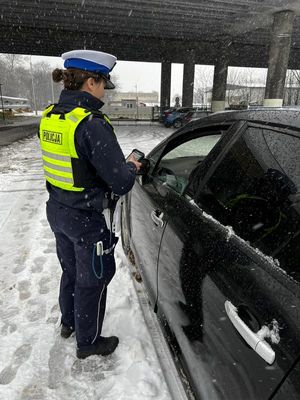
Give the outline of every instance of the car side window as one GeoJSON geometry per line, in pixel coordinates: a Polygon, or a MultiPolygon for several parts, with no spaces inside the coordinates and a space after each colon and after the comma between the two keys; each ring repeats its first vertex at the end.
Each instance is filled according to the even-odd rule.
{"type": "Polygon", "coordinates": [[[275,129],[266,129],[251,126],[235,142],[198,195],[196,199],[201,208],[225,225],[232,226],[236,234],[268,255],[279,259],[281,267],[299,279],[300,275],[300,257],[299,246],[295,246],[299,239],[300,222],[299,173],[300,137],[290,135],[275,129]],[[283,254],[288,253],[288,257],[283,254]]]}
{"type": "Polygon", "coordinates": [[[163,155],[155,169],[153,176],[180,194],[182,193],[188,182],[191,173],[197,165],[199,165],[219,140],[222,134],[220,131],[210,135],[201,134],[203,136],[191,138],[183,143],[178,143],[176,147],[171,148],[163,155]]]}

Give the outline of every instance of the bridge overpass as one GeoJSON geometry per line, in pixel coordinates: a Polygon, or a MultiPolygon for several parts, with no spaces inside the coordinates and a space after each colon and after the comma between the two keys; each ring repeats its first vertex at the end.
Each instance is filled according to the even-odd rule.
{"type": "Polygon", "coordinates": [[[228,66],[259,67],[268,67],[268,73],[265,105],[282,105],[284,81],[287,67],[300,70],[300,0],[292,0],[143,0],[0,0],[0,52],[57,56],[66,51],[76,48],[85,48],[105,51],[115,54],[118,59],[133,61],[162,62],[161,81],[161,106],[168,106],[170,97],[171,71],[171,63],[184,63],[183,96],[183,105],[191,105],[193,96],[194,64],[206,64],[215,65],[213,96],[213,108],[216,110],[224,108],[227,72],[228,66]]]}

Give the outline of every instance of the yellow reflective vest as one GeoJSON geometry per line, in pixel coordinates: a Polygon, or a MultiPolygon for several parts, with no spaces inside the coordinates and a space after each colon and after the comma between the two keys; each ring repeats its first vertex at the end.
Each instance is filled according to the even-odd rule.
{"type": "MultiPolygon", "coordinates": [[[[43,167],[46,180],[51,184],[64,190],[73,191],[82,191],[86,188],[82,184],[84,182],[81,178],[81,186],[78,186],[78,180],[76,174],[75,163],[77,169],[80,168],[79,157],[76,150],[75,143],[75,134],[77,126],[85,119],[90,116],[92,112],[80,107],[75,108],[70,112],[63,114],[51,114],[54,104],[46,108],[43,112],[39,130],[40,142],[42,151],[43,167]]],[[[103,114],[98,114],[100,115],[111,125],[107,116],[103,114]]]]}

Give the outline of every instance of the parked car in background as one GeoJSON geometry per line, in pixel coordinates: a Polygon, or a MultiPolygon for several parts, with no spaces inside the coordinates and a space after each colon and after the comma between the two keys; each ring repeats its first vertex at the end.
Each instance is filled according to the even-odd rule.
{"type": "Polygon", "coordinates": [[[250,110],[219,113],[194,121],[177,131],[151,151],[148,157],[150,168],[147,174],[137,177],[133,190],[125,197],[122,206],[122,242],[124,250],[139,269],[152,306],[157,310],[162,329],[174,355],[174,361],[190,386],[196,399],[292,400],[300,398],[300,137],[300,111],[276,109],[274,110],[250,110]]]}
{"type": "Polygon", "coordinates": [[[196,110],[194,108],[190,107],[180,107],[182,108],[178,108],[168,111],[165,115],[163,122],[166,127],[174,126],[176,128],[180,127],[182,125],[175,126],[174,123],[177,125],[177,121],[180,121],[188,112],[196,110]]]}
{"type": "Polygon", "coordinates": [[[179,119],[174,121],[173,126],[177,128],[181,128],[180,127],[185,125],[191,121],[198,120],[196,119],[207,117],[207,116],[212,113],[208,111],[199,110],[195,111],[190,111],[183,115],[182,118],[179,119]]]}
{"type": "Polygon", "coordinates": [[[166,118],[167,118],[167,116],[173,112],[175,109],[176,111],[176,107],[172,107],[170,108],[169,108],[163,111],[161,115],[161,119],[160,117],[159,122],[164,123],[166,118]]]}
{"type": "Polygon", "coordinates": [[[208,116],[210,112],[206,110],[194,108],[185,107],[183,108],[176,109],[171,112],[168,112],[164,119],[164,125],[167,127],[173,126],[175,128],[179,128],[191,121],[191,120],[200,118],[208,116]]]}

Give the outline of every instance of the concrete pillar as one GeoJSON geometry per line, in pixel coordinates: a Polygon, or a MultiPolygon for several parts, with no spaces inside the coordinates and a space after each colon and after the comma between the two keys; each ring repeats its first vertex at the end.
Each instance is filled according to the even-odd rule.
{"type": "Polygon", "coordinates": [[[227,80],[228,66],[228,62],[227,57],[221,57],[216,63],[214,69],[214,74],[212,94],[212,102],[211,104],[212,112],[223,111],[225,108],[226,90],[227,80]]]}
{"type": "Polygon", "coordinates": [[[282,11],[274,14],[274,19],[272,35],[269,53],[268,70],[264,104],[264,106],[273,107],[281,107],[283,103],[284,87],[285,82],[290,50],[293,25],[295,15],[293,11],[282,11]]]}
{"type": "Polygon", "coordinates": [[[183,77],[182,98],[182,106],[187,107],[192,107],[193,105],[194,82],[194,80],[195,64],[193,60],[189,62],[184,63],[183,77]]]}
{"type": "Polygon", "coordinates": [[[171,62],[162,62],[161,67],[161,87],[160,106],[162,111],[170,107],[170,103],[171,83],[171,62]]]}

